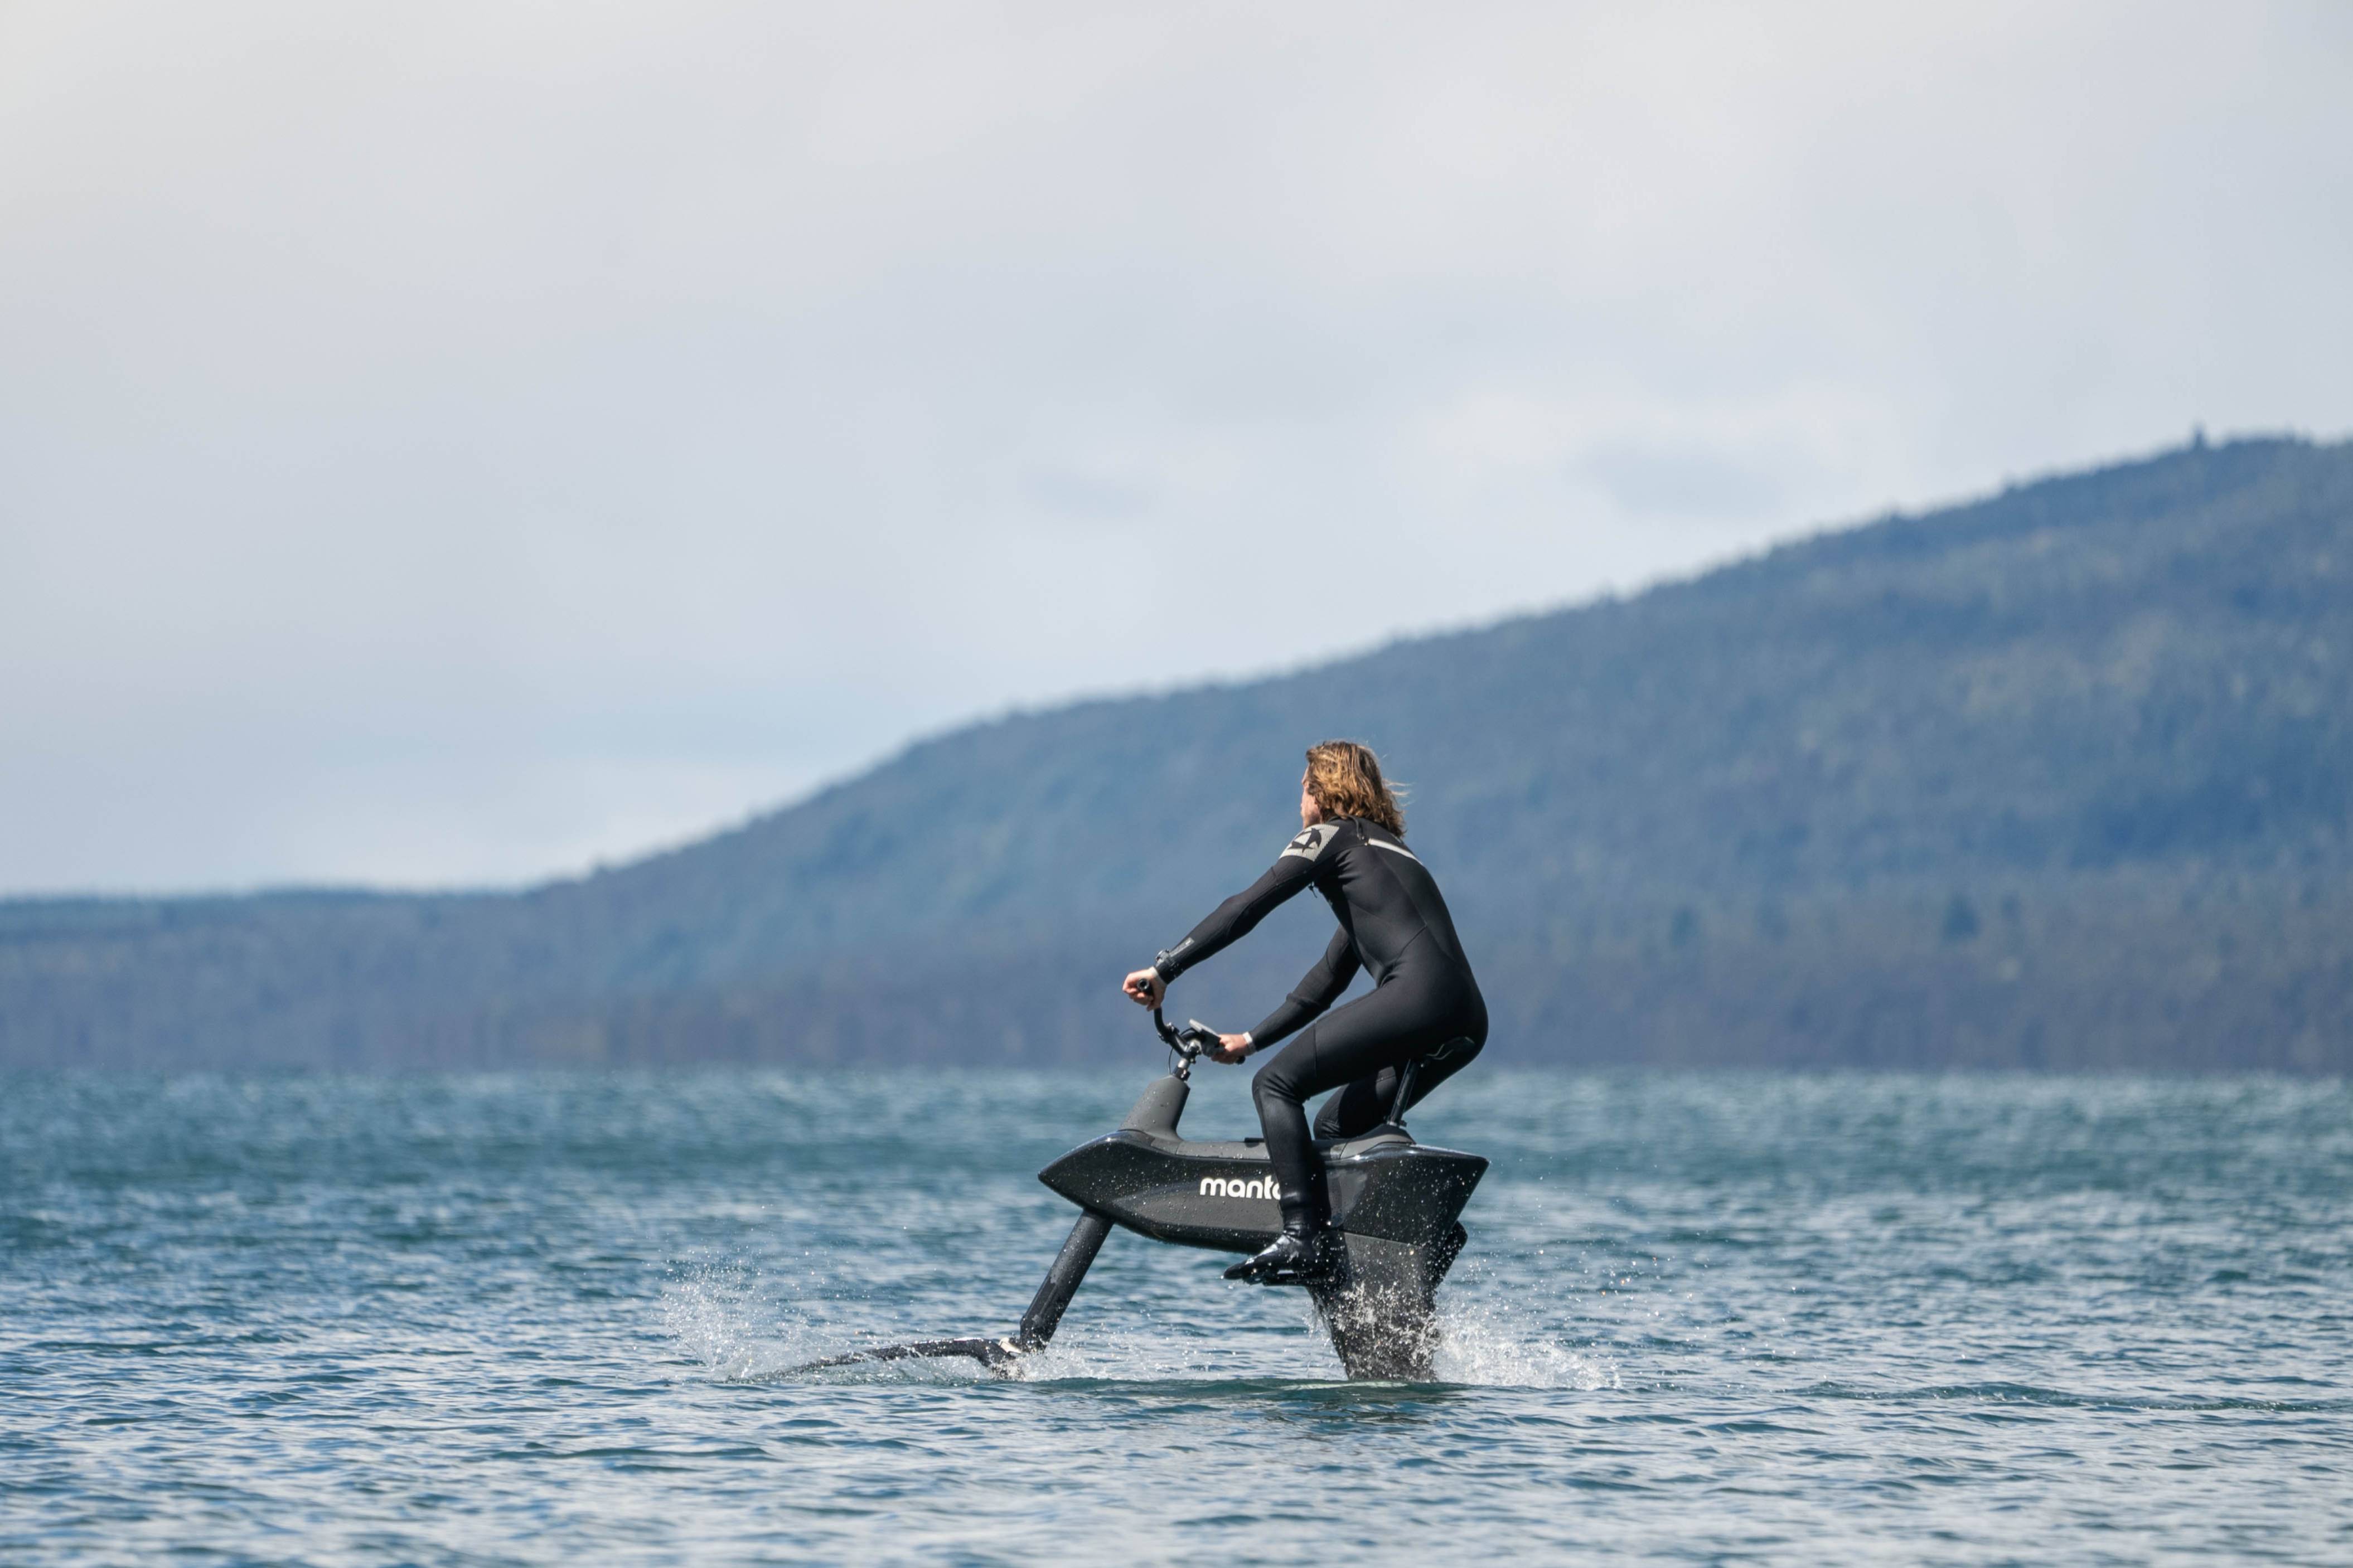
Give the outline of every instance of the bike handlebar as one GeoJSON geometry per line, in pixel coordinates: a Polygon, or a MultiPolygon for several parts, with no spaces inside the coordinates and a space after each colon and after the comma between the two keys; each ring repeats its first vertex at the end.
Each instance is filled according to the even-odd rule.
{"type": "Polygon", "coordinates": [[[1218,1047],[1221,1038],[1217,1032],[1197,1020],[1190,1020],[1182,1027],[1171,1026],[1166,1020],[1161,1007],[1153,1007],[1151,1016],[1155,1030],[1172,1051],[1178,1053],[1187,1067],[1205,1051],[1218,1047]]]}

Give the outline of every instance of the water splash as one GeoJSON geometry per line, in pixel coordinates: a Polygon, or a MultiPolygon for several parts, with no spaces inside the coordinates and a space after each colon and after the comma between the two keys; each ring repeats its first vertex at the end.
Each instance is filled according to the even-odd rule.
{"type": "Polygon", "coordinates": [[[1440,1340],[1432,1363],[1440,1382],[1469,1385],[1576,1390],[1618,1389],[1622,1386],[1615,1360],[1585,1354],[1562,1342],[1525,1310],[1506,1301],[1490,1300],[1461,1303],[1441,1300],[1439,1323],[1440,1340]]]}
{"type": "Polygon", "coordinates": [[[674,1265],[660,1296],[664,1331],[684,1356],[700,1364],[707,1377],[715,1382],[767,1381],[807,1362],[854,1348],[853,1336],[831,1328],[802,1306],[778,1301],[769,1282],[756,1268],[732,1259],[674,1265]]]}
{"type": "MultiPolygon", "coordinates": [[[[755,1267],[726,1259],[675,1266],[660,1297],[663,1330],[681,1352],[714,1383],[763,1383],[804,1377],[839,1382],[933,1383],[1002,1376],[1028,1383],[1210,1384],[1224,1381],[1331,1383],[1345,1381],[1337,1358],[1303,1293],[1294,1328],[1221,1338],[1203,1333],[1192,1320],[1081,1330],[995,1373],[962,1358],[899,1361],[804,1371],[808,1363],[883,1342],[849,1321],[832,1321],[824,1300],[786,1297],[755,1267]]],[[[1458,1385],[1581,1390],[1620,1387],[1616,1363],[1574,1350],[1522,1307],[1505,1299],[1442,1300],[1435,1365],[1438,1383],[1458,1385]]]]}
{"type": "Polygon", "coordinates": [[[801,1380],[840,1382],[967,1382],[991,1373],[968,1358],[916,1359],[817,1368],[810,1363],[923,1335],[884,1336],[834,1319],[821,1277],[814,1278],[807,1293],[786,1293],[749,1264],[730,1260],[675,1265],[660,1296],[665,1333],[714,1383],[757,1384],[801,1380]]]}
{"type": "Polygon", "coordinates": [[[679,1268],[665,1285],[660,1298],[664,1331],[683,1354],[701,1364],[714,1378],[733,1381],[765,1356],[770,1345],[763,1342],[754,1321],[758,1278],[754,1270],[733,1263],[703,1263],[679,1268]]]}

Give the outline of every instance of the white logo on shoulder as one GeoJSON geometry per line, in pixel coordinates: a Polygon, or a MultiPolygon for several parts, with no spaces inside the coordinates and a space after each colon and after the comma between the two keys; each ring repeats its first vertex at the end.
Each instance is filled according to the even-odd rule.
{"type": "Polygon", "coordinates": [[[1337,834],[1336,825],[1322,824],[1303,830],[1293,840],[1283,852],[1284,857],[1295,856],[1314,861],[1337,834]]]}

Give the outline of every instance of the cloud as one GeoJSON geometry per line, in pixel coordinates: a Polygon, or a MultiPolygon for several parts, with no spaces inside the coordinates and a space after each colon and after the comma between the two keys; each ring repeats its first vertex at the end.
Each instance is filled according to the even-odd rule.
{"type": "Polygon", "coordinates": [[[523,878],[686,835],[853,768],[910,734],[1018,702],[1251,670],[1676,573],[1798,531],[2211,429],[2351,426],[2353,24],[2335,6],[1329,7],[75,5],[0,11],[0,811],[39,830],[0,837],[0,889],[523,878]]]}

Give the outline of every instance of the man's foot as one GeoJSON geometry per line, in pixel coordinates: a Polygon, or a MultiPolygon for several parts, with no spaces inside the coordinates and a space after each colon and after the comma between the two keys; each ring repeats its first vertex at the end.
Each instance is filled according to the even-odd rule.
{"type": "Polygon", "coordinates": [[[1224,1279],[1273,1285],[1296,1284],[1326,1277],[1337,1269],[1338,1240],[1329,1227],[1320,1227],[1305,1236],[1287,1230],[1278,1235],[1271,1244],[1256,1255],[1224,1270],[1224,1279]]]}

